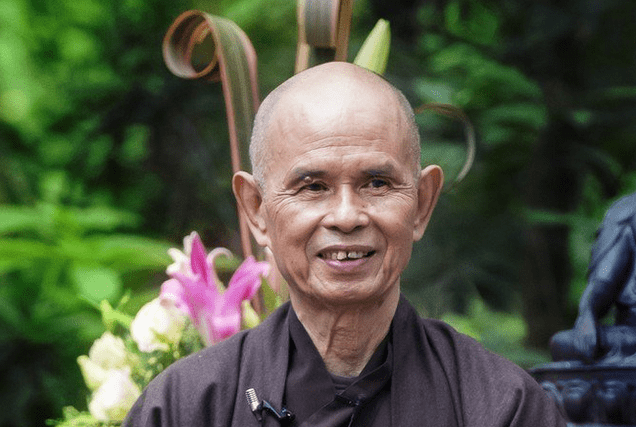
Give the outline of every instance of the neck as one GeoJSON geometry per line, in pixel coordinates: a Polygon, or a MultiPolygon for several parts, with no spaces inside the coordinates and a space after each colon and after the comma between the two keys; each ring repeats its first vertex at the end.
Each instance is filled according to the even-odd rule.
{"type": "Polygon", "coordinates": [[[346,305],[329,305],[323,304],[318,306],[313,302],[305,301],[301,298],[290,295],[292,304],[297,315],[317,349],[330,373],[341,376],[350,377],[358,376],[364,368],[377,348],[388,332],[399,301],[399,288],[382,300],[364,304],[346,305]]]}

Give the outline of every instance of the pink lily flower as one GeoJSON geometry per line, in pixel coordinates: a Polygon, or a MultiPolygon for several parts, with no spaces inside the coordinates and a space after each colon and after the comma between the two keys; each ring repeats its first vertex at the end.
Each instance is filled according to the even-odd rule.
{"type": "Polygon", "coordinates": [[[224,289],[214,269],[214,259],[220,255],[231,256],[230,252],[222,248],[216,248],[207,255],[200,238],[196,233],[192,233],[190,241],[191,245],[189,253],[190,261],[189,269],[180,269],[169,273],[172,278],[162,284],[160,297],[173,300],[176,306],[189,316],[200,333],[206,345],[212,345],[238,332],[241,326],[241,305],[244,300],[250,300],[257,292],[261,284],[261,278],[267,276],[271,266],[266,262],[258,262],[252,257],[248,257],[238,268],[230,280],[226,290],[224,289]]]}

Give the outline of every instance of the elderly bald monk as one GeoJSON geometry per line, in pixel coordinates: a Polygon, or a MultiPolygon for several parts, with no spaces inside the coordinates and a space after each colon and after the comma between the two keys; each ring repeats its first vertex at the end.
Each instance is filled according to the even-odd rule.
{"type": "Polygon", "coordinates": [[[442,187],[443,171],[433,164],[421,170],[419,136],[410,106],[401,93],[380,77],[354,65],[340,62],[317,66],[294,76],[267,96],[256,116],[250,151],[254,175],[239,171],[233,178],[233,191],[258,243],[272,250],[279,270],[288,283],[290,300],[259,326],[173,364],[149,385],[124,421],[126,426],[435,426],[566,426],[540,386],[518,366],[483,349],[481,345],[439,321],[421,319],[400,292],[400,276],[409,261],[413,243],[422,237],[442,187]]]}

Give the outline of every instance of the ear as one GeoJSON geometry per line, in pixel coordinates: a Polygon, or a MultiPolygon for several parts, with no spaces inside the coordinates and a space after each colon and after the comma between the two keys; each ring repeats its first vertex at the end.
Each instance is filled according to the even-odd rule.
{"type": "Polygon", "coordinates": [[[267,235],[267,230],[263,204],[263,200],[260,188],[251,174],[243,171],[240,171],[234,174],[232,181],[232,188],[240,210],[244,214],[247,219],[248,225],[256,241],[260,246],[269,247],[269,239],[267,235]]]}
{"type": "Polygon", "coordinates": [[[442,188],[444,179],[442,169],[436,165],[431,165],[423,169],[420,173],[418,185],[418,203],[416,217],[413,234],[413,241],[417,241],[421,239],[425,231],[437,201],[442,188]]]}

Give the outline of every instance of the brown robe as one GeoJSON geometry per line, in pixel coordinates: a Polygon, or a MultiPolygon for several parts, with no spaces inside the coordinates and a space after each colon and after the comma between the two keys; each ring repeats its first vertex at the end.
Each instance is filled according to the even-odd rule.
{"type": "MultiPolygon", "coordinates": [[[[366,404],[333,395],[333,402],[319,408],[316,424],[305,425],[337,426],[344,425],[386,426],[387,416],[392,426],[475,427],[566,426],[565,422],[540,386],[522,369],[505,359],[487,351],[476,341],[458,333],[442,322],[421,318],[402,296],[389,333],[386,354],[361,377],[381,368],[380,376],[372,378],[369,388],[376,382],[381,383],[372,395],[380,400],[366,404]],[[337,415],[343,406],[355,407],[354,414],[337,415]],[[390,375],[388,381],[382,378],[387,368],[390,375]],[[379,408],[373,417],[367,417],[375,408],[379,408]]],[[[183,359],[172,365],[151,382],[128,415],[124,426],[150,427],[259,426],[244,396],[247,389],[254,388],[258,398],[266,400],[279,411],[284,403],[287,376],[308,379],[298,374],[297,369],[307,369],[307,364],[290,364],[290,345],[299,345],[290,339],[290,307],[288,302],[256,328],[239,333],[223,342],[183,359]]],[[[280,426],[274,417],[265,415],[262,426],[280,426]]],[[[354,382],[349,388],[356,386],[353,395],[364,394],[354,382]]],[[[309,362],[309,369],[317,372],[315,362],[309,362]]]]}

